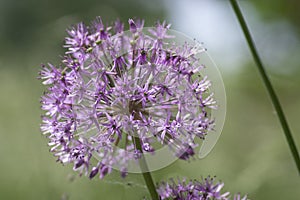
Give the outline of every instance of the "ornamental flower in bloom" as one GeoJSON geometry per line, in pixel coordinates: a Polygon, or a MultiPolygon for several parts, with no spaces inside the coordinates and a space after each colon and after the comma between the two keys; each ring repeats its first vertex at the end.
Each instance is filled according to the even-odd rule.
{"type": "MultiPolygon", "coordinates": [[[[229,192],[224,193],[221,191],[224,185],[224,183],[219,182],[215,183],[215,178],[207,177],[200,182],[196,180],[187,182],[186,180],[178,180],[177,184],[172,178],[169,184],[164,182],[160,184],[157,190],[161,199],[163,200],[167,199],[174,200],[172,199],[181,200],[229,200],[229,192]]],[[[247,200],[247,196],[241,197],[241,194],[235,194],[232,199],[235,200],[247,200]]]]}
{"type": "Polygon", "coordinates": [[[209,130],[213,130],[214,122],[210,115],[212,109],[217,107],[213,95],[209,91],[211,83],[207,77],[201,75],[201,70],[204,66],[200,64],[196,55],[202,52],[203,48],[187,44],[177,45],[172,42],[174,36],[167,33],[171,25],[164,23],[158,23],[152,28],[144,28],[144,20],[129,20],[129,31],[124,31],[124,24],[118,20],[110,26],[105,26],[99,16],[89,27],[80,23],[67,31],[68,35],[65,40],[66,53],[63,57],[62,64],[58,66],[50,64],[41,66],[40,77],[47,89],[41,99],[42,109],[46,112],[42,119],[41,131],[49,138],[50,149],[61,163],[73,163],[74,169],[92,178],[99,174],[100,179],[112,171],[114,166],[120,169],[122,177],[126,175],[129,161],[139,159],[143,153],[155,154],[157,150],[163,146],[168,146],[178,158],[187,160],[194,155],[194,149],[197,145],[195,141],[196,138],[204,139],[209,130]],[[140,144],[141,148],[137,148],[140,144]]]}

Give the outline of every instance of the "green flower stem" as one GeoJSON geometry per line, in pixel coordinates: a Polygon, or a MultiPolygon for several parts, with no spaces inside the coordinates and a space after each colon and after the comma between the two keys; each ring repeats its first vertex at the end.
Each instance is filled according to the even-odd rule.
{"type": "Polygon", "coordinates": [[[250,49],[263,81],[267,90],[269,94],[274,107],[276,111],[283,130],[285,134],[287,141],[297,166],[298,172],[300,175],[300,161],[299,154],[290,129],[283,111],[277,96],[269,79],[267,75],[264,67],[256,49],[255,45],[248,28],[244,18],[238,4],[236,0],[230,0],[231,5],[237,17],[244,34],[250,49]]]}
{"type": "Polygon", "coordinates": [[[147,163],[144,157],[142,148],[140,140],[138,137],[133,137],[135,148],[141,152],[141,158],[139,159],[139,163],[142,173],[144,179],[149,192],[150,192],[151,198],[153,200],[159,200],[159,197],[150,172],[149,171],[147,164],[147,163]]]}

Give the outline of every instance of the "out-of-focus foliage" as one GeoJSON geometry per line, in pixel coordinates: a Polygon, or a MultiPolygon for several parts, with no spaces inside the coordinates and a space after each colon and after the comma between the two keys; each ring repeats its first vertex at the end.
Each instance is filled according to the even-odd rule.
{"type": "Polygon", "coordinates": [[[265,21],[274,20],[281,20],[282,18],[286,19],[292,23],[293,23],[298,32],[299,35],[300,33],[300,5],[300,1],[296,0],[254,0],[250,2],[259,10],[261,15],[263,16],[265,21]]]}
{"type": "Polygon", "coordinates": [[[1,0],[0,3],[0,60],[14,59],[14,61],[22,62],[23,59],[27,60],[39,57],[32,57],[35,53],[40,52],[44,55],[58,55],[63,53],[56,51],[61,50],[61,45],[66,34],[65,29],[73,24],[83,21],[88,22],[97,16],[101,16],[107,23],[119,18],[125,22],[130,18],[142,18],[146,20],[146,25],[152,24],[159,19],[163,19],[164,14],[161,1],[156,0],[149,2],[145,2],[142,0],[128,0],[124,1],[116,0],[88,0],[84,1],[74,0],[73,1],[67,0],[62,1],[54,0],[26,0],[22,1],[16,0],[1,0]],[[150,7],[146,5],[152,4],[156,6],[150,7]]]}

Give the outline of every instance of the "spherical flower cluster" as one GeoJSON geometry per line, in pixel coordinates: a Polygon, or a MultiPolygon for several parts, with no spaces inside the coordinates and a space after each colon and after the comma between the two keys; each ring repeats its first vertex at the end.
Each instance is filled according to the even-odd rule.
{"type": "MultiPolygon", "coordinates": [[[[219,182],[215,183],[215,178],[207,177],[201,181],[193,180],[195,181],[178,180],[177,183],[172,179],[169,183],[164,182],[160,184],[157,190],[161,199],[164,200],[174,200],[172,199],[181,200],[230,200],[229,194],[231,193],[227,192],[223,193],[221,191],[224,185],[224,183],[219,182]]],[[[235,194],[232,199],[235,200],[247,200],[247,196],[241,197],[241,194],[235,194]]]]}
{"type": "Polygon", "coordinates": [[[167,33],[171,25],[164,23],[158,23],[152,28],[144,28],[144,21],[129,19],[129,31],[124,31],[124,24],[118,20],[110,26],[105,26],[99,16],[89,27],[81,23],[67,31],[68,35],[65,40],[66,53],[63,57],[62,66],[43,65],[40,73],[40,77],[47,89],[41,99],[42,109],[46,112],[42,119],[41,131],[49,138],[51,150],[61,163],[73,163],[74,169],[88,175],[91,179],[98,174],[101,178],[112,171],[112,166],[117,166],[121,171],[122,176],[126,175],[129,160],[136,160],[146,153],[154,154],[157,149],[167,145],[178,158],[187,160],[194,155],[195,138],[204,138],[208,131],[213,129],[214,122],[210,114],[212,109],[216,109],[216,103],[209,91],[211,84],[207,77],[200,75],[201,69],[206,66],[200,65],[197,56],[204,49],[189,44],[177,45],[171,41],[174,36],[167,33]],[[136,148],[137,139],[143,149],[136,148]]]}

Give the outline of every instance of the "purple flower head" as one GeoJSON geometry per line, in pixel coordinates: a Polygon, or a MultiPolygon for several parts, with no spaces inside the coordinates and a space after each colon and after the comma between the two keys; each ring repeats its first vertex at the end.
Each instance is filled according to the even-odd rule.
{"type": "MultiPolygon", "coordinates": [[[[159,195],[162,200],[174,200],[172,199],[181,200],[227,200],[232,199],[229,197],[230,193],[228,192],[223,192],[221,191],[224,185],[224,183],[219,182],[215,183],[215,178],[207,177],[201,181],[193,180],[195,181],[178,180],[177,182],[172,179],[171,178],[170,183],[162,182],[158,187],[157,191],[159,195]]],[[[240,194],[236,194],[233,196],[233,200],[247,200],[247,196],[241,197],[240,194]]]]}
{"type": "MultiPolygon", "coordinates": [[[[41,129],[44,134],[48,136],[51,150],[61,163],[73,163],[74,169],[87,175],[91,178],[98,176],[102,178],[111,172],[113,167],[120,169],[122,177],[126,176],[129,162],[139,159],[142,154],[156,155],[159,149],[166,146],[173,151],[174,155],[183,160],[188,160],[195,154],[196,138],[204,139],[209,130],[213,130],[214,122],[211,116],[212,109],[216,109],[216,102],[210,90],[211,83],[208,78],[198,73],[203,68],[196,55],[199,51],[193,46],[188,44],[178,45],[164,41],[174,37],[168,31],[171,25],[164,23],[157,23],[156,27],[144,31],[144,20],[135,20],[129,19],[129,31],[124,31],[124,26],[118,19],[112,27],[108,26],[99,17],[89,26],[81,23],[67,31],[69,35],[65,42],[66,54],[63,59],[61,68],[50,64],[41,68],[40,77],[47,89],[41,100],[42,108],[45,112],[42,122],[41,129]],[[135,137],[139,140],[142,148],[142,152],[135,147],[135,137]]],[[[212,191],[218,191],[215,187],[212,191]]],[[[207,195],[218,195],[209,193],[207,195]]]]}

